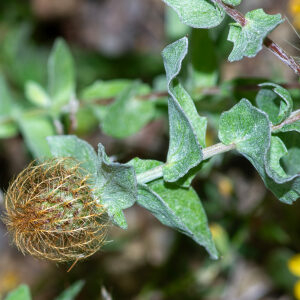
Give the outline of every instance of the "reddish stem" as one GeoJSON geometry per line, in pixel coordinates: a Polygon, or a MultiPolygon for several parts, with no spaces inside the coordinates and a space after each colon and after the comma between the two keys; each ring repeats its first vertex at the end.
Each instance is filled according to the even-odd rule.
{"type": "MultiPolygon", "coordinates": [[[[288,66],[299,76],[300,76],[300,68],[299,64],[295,61],[293,57],[287,54],[280,46],[273,42],[270,38],[266,37],[264,41],[264,46],[267,48],[276,56],[283,62],[288,66]]],[[[247,21],[243,14],[233,7],[222,2],[222,0],[212,0],[213,2],[223,8],[227,14],[228,15],[238,23],[242,26],[246,25],[247,21]]]]}

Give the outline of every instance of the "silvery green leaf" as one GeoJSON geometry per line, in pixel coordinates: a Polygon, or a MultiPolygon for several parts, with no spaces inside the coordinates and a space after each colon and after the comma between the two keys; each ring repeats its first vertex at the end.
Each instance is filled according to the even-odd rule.
{"type": "Polygon", "coordinates": [[[26,98],[33,104],[42,107],[46,107],[50,106],[51,102],[49,96],[42,86],[35,82],[31,81],[30,81],[26,83],[25,88],[25,92],[26,98]]]}
{"type": "Polygon", "coordinates": [[[27,285],[21,284],[23,285],[21,285],[9,293],[8,294],[5,298],[5,300],[32,300],[29,288],[27,285]]]}
{"type": "Polygon", "coordinates": [[[48,65],[48,91],[51,98],[53,107],[57,109],[69,102],[70,98],[71,98],[75,91],[75,75],[73,58],[68,46],[63,39],[57,39],[55,43],[49,58],[48,65]]]}
{"type": "Polygon", "coordinates": [[[175,10],[179,17],[182,23],[195,28],[210,28],[218,26],[223,20],[225,15],[222,9],[210,1],[208,0],[163,0],[164,2],[175,10]]]}
{"type": "Polygon", "coordinates": [[[284,21],[279,14],[273,15],[269,15],[265,13],[262,9],[257,9],[247,13],[245,16],[246,21],[246,25],[243,26],[237,23],[231,24],[229,33],[228,40],[234,43],[233,49],[228,59],[230,62],[240,60],[245,56],[248,57],[254,57],[262,48],[264,38],[273,30],[280,24],[284,21]]]}
{"type": "Polygon", "coordinates": [[[236,145],[236,149],[250,161],[259,173],[265,184],[276,196],[280,200],[285,203],[291,203],[299,198],[298,189],[298,180],[293,177],[286,177],[282,178],[283,170],[278,162],[279,159],[286,154],[286,149],[277,139],[271,138],[271,128],[268,116],[262,111],[256,108],[247,100],[243,99],[229,111],[222,114],[220,119],[219,138],[226,145],[234,143],[236,145]]]}
{"type": "Polygon", "coordinates": [[[83,140],[80,139],[73,135],[62,135],[58,136],[48,136],[47,140],[50,147],[51,153],[54,157],[71,157],[75,159],[79,162],[81,167],[91,176],[91,180],[94,181],[96,180],[97,172],[97,167],[98,159],[95,151],[91,145],[83,140]]]}
{"type": "Polygon", "coordinates": [[[263,88],[257,93],[256,100],[257,106],[268,114],[269,118],[273,125],[279,124],[289,117],[293,109],[293,101],[288,91],[282,87],[276,84],[272,83],[265,83],[258,85],[263,88]]]}
{"type": "Polygon", "coordinates": [[[150,88],[146,85],[137,81],[123,89],[112,104],[106,109],[102,122],[101,127],[104,133],[110,136],[117,138],[124,138],[132,135],[138,132],[142,128],[150,121],[154,118],[155,112],[154,106],[154,102],[138,98],[139,95],[145,94],[150,92],[150,88]]]}
{"type": "Polygon", "coordinates": [[[170,141],[167,162],[164,168],[164,180],[171,182],[175,182],[187,174],[190,169],[199,165],[202,160],[202,149],[205,145],[205,138],[207,122],[205,118],[199,116],[192,99],[176,78],[180,71],[183,60],[187,53],[188,47],[188,42],[187,38],[183,38],[167,46],[162,53],[166,71],[166,75],[168,84],[168,91],[170,95],[168,102],[169,113],[170,141]]]}
{"type": "Polygon", "coordinates": [[[124,229],[127,229],[127,223],[122,210],[130,207],[137,201],[137,186],[135,172],[132,166],[111,162],[105,153],[103,145],[99,144],[98,149],[98,163],[97,178],[94,190],[94,194],[98,201],[107,208],[108,214],[114,223],[124,229]]]}
{"type": "Polygon", "coordinates": [[[23,137],[28,148],[33,155],[35,157],[39,159],[43,159],[51,156],[50,150],[46,138],[55,134],[56,133],[54,127],[50,118],[43,116],[29,116],[21,115],[18,119],[18,123],[23,137]]]}
{"type": "MultiPolygon", "coordinates": [[[[219,257],[212,239],[208,224],[206,215],[199,198],[193,188],[183,188],[171,183],[165,183],[162,178],[153,181],[148,184],[138,184],[138,196],[137,203],[148,210],[162,223],[188,236],[200,245],[204,246],[214,260],[219,257]]],[[[137,176],[153,168],[160,166],[162,163],[157,161],[149,160],[143,160],[136,158],[129,162],[129,164],[134,166],[137,176]]]]}
{"type": "Polygon", "coordinates": [[[236,149],[252,162],[255,166],[259,166],[262,172],[264,171],[264,160],[266,153],[270,146],[271,131],[269,119],[265,113],[256,108],[246,99],[242,99],[239,103],[235,105],[232,109],[227,112],[225,112],[221,115],[219,123],[219,138],[225,145],[236,144],[236,149]]]}

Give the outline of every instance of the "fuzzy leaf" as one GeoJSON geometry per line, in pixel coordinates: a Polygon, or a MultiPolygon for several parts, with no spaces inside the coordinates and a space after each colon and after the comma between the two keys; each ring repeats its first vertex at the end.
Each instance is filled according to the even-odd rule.
{"type": "Polygon", "coordinates": [[[298,180],[294,177],[282,177],[284,171],[280,167],[278,160],[286,154],[286,149],[279,143],[277,139],[271,141],[271,132],[270,123],[267,115],[262,111],[256,108],[247,100],[243,99],[229,111],[222,114],[220,120],[219,137],[222,142],[227,145],[233,143],[236,145],[237,150],[247,158],[253,165],[259,173],[267,187],[277,196],[280,201],[290,204],[299,197],[298,190],[298,180]]]}
{"type": "Polygon", "coordinates": [[[27,285],[22,284],[14,290],[9,293],[6,297],[5,300],[32,300],[29,288],[27,285]]]}
{"type": "Polygon", "coordinates": [[[106,99],[110,98],[115,97],[123,90],[131,84],[131,80],[125,80],[119,79],[121,80],[115,80],[105,81],[99,80],[95,82],[91,85],[82,90],[80,94],[80,99],[85,102],[88,102],[92,100],[97,100],[106,99]]]}
{"type": "Polygon", "coordinates": [[[187,38],[182,38],[165,48],[162,54],[166,71],[168,87],[168,91],[171,96],[168,101],[170,134],[170,142],[167,160],[167,163],[164,168],[164,179],[170,182],[174,182],[183,177],[192,168],[200,164],[202,160],[202,149],[205,145],[205,138],[207,121],[206,118],[200,117],[198,114],[193,101],[189,95],[176,78],[180,71],[183,60],[187,53],[188,47],[188,42],[187,38]]]}
{"type": "Polygon", "coordinates": [[[264,88],[259,91],[256,97],[256,103],[259,108],[267,113],[271,122],[275,125],[279,124],[289,117],[293,109],[293,102],[291,97],[288,91],[282,87],[276,84],[270,83],[264,83],[259,86],[264,88]]]}
{"type": "Polygon", "coordinates": [[[250,57],[254,57],[262,48],[263,41],[266,36],[280,24],[284,21],[279,14],[273,15],[269,15],[265,13],[262,9],[258,9],[247,13],[245,16],[246,20],[246,25],[242,26],[237,23],[231,24],[230,31],[228,36],[228,40],[234,43],[233,49],[228,59],[230,62],[240,60],[245,56],[250,57]]]}
{"type": "Polygon", "coordinates": [[[132,166],[111,162],[105,153],[103,145],[99,144],[98,149],[98,164],[97,181],[96,181],[94,194],[105,207],[107,208],[109,217],[114,221],[114,223],[124,229],[127,229],[127,223],[122,210],[130,207],[137,201],[137,186],[135,172],[132,166]]]}
{"type": "Polygon", "coordinates": [[[154,107],[154,103],[151,101],[147,101],[142,99],[138,99],[137,96],[143,94],[147,93],[150,91],[147,85],[142,84],[136,81],[131,85],[125,88],[119,95],[106,111],[101,125],[103,132],[110,136],[117,138],[124,138],[132,135],[136,133],[148,123],[154,116],[155,112],[154,107]]]}
{"type": "Polygon", "coordinates": [[[224,3],[232,6],[236,6],[240,4],[241,4],[242,0],[222,0],[224,3]]]}
{"type": "Polygon", "coordinates": [[[26,83],[25,88],[25,94],[27,99],[33,104],[41,107],[45,107],[50,106],[51,102],[51,101],[47,93],[43,88],[43,87],[38,84],[38,83],[31,81],[30,81],[26,83]]]}
{"type": "Polygon", "coordinates": [[[80,280],[74,283],[68,288],[64,291],[63,292],[62,294],[55,298],[55,300],[74,300],[77,295],[79,294],[83,287],[85,282],[82,280],[80,280]]]}
{"type": "MultiPolygon", "coordinates": [[[[191,187],[187,189],[179,187],[174,184],[164,182],[163,179],[158,179],[148,184],[138,184],[138,198],[137,203],[148,210],[162,223],[188,236],[200,245],[204,246],[214,260],[219,257],[214,244],[212,238],[208,225],[207,218],[198,195],[191,187]]],[[[142,173],[161,164],[160,162],[151,160],[141,160],[137,158],[129,162],[129,164],[133,165],[137,174],[137,175],[142,173]]]]}
{"type": "Polygon", "coordinates": [[[55,134],[55,130],[51,121],[49,118],[41,116],[21,116],[18,120],[21,132],[25,140],[26,145],[35,158],[42,159],[46,158],[51,156],[50,149],[48,144],[46,138],[55,134]]]}
{"type": "Polygon", "coordinates": [[[48,91],[50,96],[53,103],[54,108],[59,108],[64,105],[69,101],[75,90],[75,75],[73,59],[70,51],[65,41],[61,39],[57,39],[55,43],[48,62],[48,91]]]}
{"type": "Polygon", "coordinates": [[[264,163],[263,159],[270,144],[270,124],[267,115],[256,108],[246,99],[242,99],[239,103],[235,105],[232,109],[227,112],[224,112],[221,116],[219,126],[219,138],[224,144],[228,145],[234,143],[238,151],[245,155],[250,161],[257,160],[263,167],[264,163]]]}
{"type": "Polygon", "coordinates": [[[51,152],[54,157],[72,157],[76,159],[80,164],[83,169],[91,176],[91,180],[95,181],[97,174],[97,165],[98,159],[95,151],[91,145],[83,140],[80,139],[75,136],[71,135],[66,135],[64,136],[49,136],[47,139],[51,152]]]}
{"type": "Polygon", "coordinates": [[[208,0],[163,0],[164,2],[175,10],[179,17],[182,23],[195,28],[210,28],[218,26],[223,20],[225,15],[222,9],[217,6],[208,0]]]}

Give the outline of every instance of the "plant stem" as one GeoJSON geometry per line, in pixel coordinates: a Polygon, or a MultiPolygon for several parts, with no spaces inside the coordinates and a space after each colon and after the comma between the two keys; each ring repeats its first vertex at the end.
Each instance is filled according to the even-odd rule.
{"type": "Polygon", "coordinates": [[[230,150],[234,150],[236,147],[236,145],[234,144],[226,145],[222,143],[218,143],[218,144],[213,145],[209,147],[203,149],[203,160],[206,160],[218,154],[224,153],[230,151],[230,150]]]}
{"type": "Polygon", "coordinates": [[[161,165],[157,167],[156,167],[145,172],[141,173],[137,175],[137,182],[142,184],[147,183],[159,178],[163,177],[163,166],[165,165],[161,165]]]}
{"type": "MultiPolygon", "coordinates": [[[[300,65],[295,61],[293,57],[289,55],[278,45],[269,38],[267,36],[264,41],[264,46],[267,48],[276,56],[288,66],[299,76],[300,76],[300,65]]],[[[243,14],[233,7],[222,2],[224,1],[220,0],[212,0],[214,3],[218,5],[224,9],[227,15],[228,15],[234,20],[242,26],[245,26],[247,23],[247,21],[243,14]]]]}

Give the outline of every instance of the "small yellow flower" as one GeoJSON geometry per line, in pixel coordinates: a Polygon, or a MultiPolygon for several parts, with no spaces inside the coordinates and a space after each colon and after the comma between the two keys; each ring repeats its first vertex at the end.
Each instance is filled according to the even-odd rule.
{"type": "MultiPolygon", "coordinates": [[[[297,254],[292,257],[291,258],[288,262],[288,267],[291,273],[296,276],[299,277],[300,277],[300,254],[297,254]]],[[[300,280],[298,280],[294,286],[294,295],[297,300],[300,300],[300,280]]]]}
{"type": "Polygon", "coordinates": [[[289,267],[290,272],[296,276],[300,277],[300,254],[297,254],[295,255],[289,260],[288,265],[288,269],[289,267]]]}
{"type": "Polygon", "coordinates": [[[294,295],[297,300],[300,299],[300,280],[298,280],[295,285],[294,288],[294,295]]]}
{"type": "Polygon", "coordinates": [[[219,181],[217,185],[220,193],[223,197],[227,198],[231,196],[233,192],[233,186],[232,182],[229,178],[224,176],[219,181]]]}
{"type": "Polygon", "coordinates": [[[215,223],[211,225],[210,226],[210,230],[214,239],[217,239],[221,237],[224,233],[224,229],[219,225],[215,223]]]}
{"type": "Polygon", "coordinates": [[[290,0],[289,3],[289,10],[293,18],[293,22],[296,28],[300,29],[300,0],[290,0]]]}

